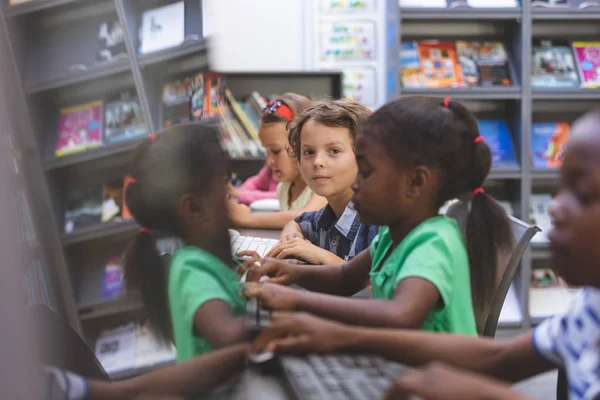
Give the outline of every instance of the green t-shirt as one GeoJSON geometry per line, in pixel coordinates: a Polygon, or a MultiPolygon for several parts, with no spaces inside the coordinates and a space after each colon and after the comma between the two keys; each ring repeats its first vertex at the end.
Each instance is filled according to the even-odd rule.
{"type": "Polygon", "coordinates": [[[441,332],[477,335],[476,326],[471,295],[468,257],[461,232],[458,227],[455,220],[442,216],[436,216],[425,221],[413,229],[391,253],[389,251],[393,245],[392,239],[388,227],[381,227],[370,247],[370,253],[372,260],[372,267],[370,275],[374,297],[380,299],[392,299],[398,284],[405,278],[416,277],[429,281],[438,289],[443,303],[430,313],[422,326],[422,330],[441,332]]]}
{"type": "Polygon", "coordinates": [[[187,246],[178,250],[173,256],[170,264],[168,290],[169,301],[175,344],[177,351],[177,362],[182,362],[196,356],[212,351],[213,347],[203,338],[194,333],[194,317],[199,307],[210,300],[222,300],[231,306],[234,316],[240,316],[246,313],[246,300],[239,295],[240,289],[240,278],[226,265],[217,257],[206,251],[194,246],[187,246]]]}

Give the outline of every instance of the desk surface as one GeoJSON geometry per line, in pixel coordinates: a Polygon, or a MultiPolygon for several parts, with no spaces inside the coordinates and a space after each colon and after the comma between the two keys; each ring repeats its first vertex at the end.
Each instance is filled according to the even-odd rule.
{"type": "Polygon", "coordinates": [[[281,231],[279,230],[256,229],[243,229],[233,228],[240,232],[241,235],[246,236],[260,237],[279,240],[280,235],[281,231]]]}

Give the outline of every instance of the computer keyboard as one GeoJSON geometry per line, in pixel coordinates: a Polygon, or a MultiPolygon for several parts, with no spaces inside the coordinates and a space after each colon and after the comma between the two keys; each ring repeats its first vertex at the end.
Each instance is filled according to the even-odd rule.
{"type": "Polygon", "coordinates": [[[233,255],[235,255],[239,252],[249,250],[254,251],[258,253],[260,257],[264,257],[271,249],[274,245],[278,243],[278,240],[266,238],[248,236],[236,235],[231,235],[231,250],[233,255]]]}
{"type": "MultiPolygon", "coordinates": [[[[265,369],[269,374],[277,376],[284,384],[291,398],[302,400],[331,399],[336,400],[381,399],[390,386],[400,375],[409,370],[406,366],[385,359],[376,355],[348,354],[307,354],[302,356],[280,355],[274,355],[273,359],[266,362],[272,364],[265,369]]],[[[269,324],[270,312],[262,308],[257,300],[253,298],[247,302],[247,311],[251,332],[256,335],[269,324]]],[[[410,400],[419,400],[416,396],[410,400]]]]}

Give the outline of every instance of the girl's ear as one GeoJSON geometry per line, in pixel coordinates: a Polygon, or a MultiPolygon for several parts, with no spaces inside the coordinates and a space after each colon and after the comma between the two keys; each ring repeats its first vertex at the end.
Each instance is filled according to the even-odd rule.
{"type": "Polygon", "coordinates": [[[203,220],[207,218],[207,212],[206,214],[207,206],[206,201],[204,197],[199,196],[192,194],[183,194],[179,199],[177,206],[177,214],[180,220],[184,221],[199,220],[203,220]]]}
{"type": "Polygon", "coordinates": [[[432,174],[431,168],[424,166],[416,166],[408,178],[407,193],[407,197],[416,197],[420,195],[425,187],[427,187],[430,181],[432,174]]]}

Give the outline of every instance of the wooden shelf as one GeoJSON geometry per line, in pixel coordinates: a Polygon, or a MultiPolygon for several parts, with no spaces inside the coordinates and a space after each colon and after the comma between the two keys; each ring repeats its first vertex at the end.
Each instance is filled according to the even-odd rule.
{"type": "Polygon", "coordinates": [[[68,246],[91,241],[104,239],[119,235],[133,234],[140,228],[136,221],[125,221],[123,222],[109,222],[104,224],[100,224],[84,228],[68,234],[64,234],[62,237],[62,242],[64,246],[68,246]]]}
{"type": "Polygon", "coordinates": [[[185,42],[180,46],[175,47],[151,53],[138,56],[138,62],[141,67],[145,67],[167,61],[173,60],[177,58],[192,55],[206,53],[207,45],[206,41],[203,39],[198,40],[192,40],[185,42]]]}
{"type": "Polygon", "coordinates": [[[537,100],[600,100],[600,89],[576,88],[532,88],[532,99],[537,100]]]}
{"type": "Polygon", "coordinates": [[[8,17],[13,17],[20,16],[60,6],[83,1],[85,0],[32,0],[32,1],[18,5],[11,6],[7,5],[5,7],[5,15],[8,17]]]}

